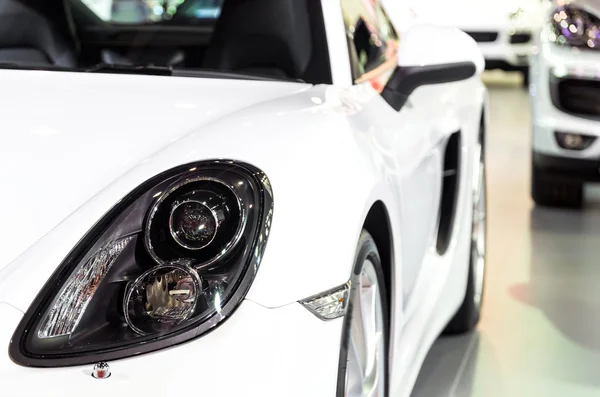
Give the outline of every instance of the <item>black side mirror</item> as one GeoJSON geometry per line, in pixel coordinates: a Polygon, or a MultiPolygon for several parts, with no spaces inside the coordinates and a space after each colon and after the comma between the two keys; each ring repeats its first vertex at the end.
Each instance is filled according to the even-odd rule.
{"type": "Polygon", "coordinates": [[[476,75],[476,65],[472,62],[460,62],[455,63],[420,66],[398,66],[393,73],[382,93],[383,98],[398,112],[406,102],[409,95],[417,88],[424,85],[447,83],[465,80],[476,75]]]}

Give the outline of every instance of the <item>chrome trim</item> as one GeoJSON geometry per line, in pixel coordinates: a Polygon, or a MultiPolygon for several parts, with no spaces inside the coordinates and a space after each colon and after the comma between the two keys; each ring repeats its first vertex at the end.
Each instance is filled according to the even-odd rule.
{"type": "Polygon", "coordinates": [[[200,250],[206,247],[211,244],[215,237],[218,232],[220,224],[219,222],[217,213],[213,209],[209,207],[205,204],[197,200],[193,199],[187,199],[177,203],[171,209],[169,220],[169,231],[174,240],[181,246],[189,250],[194,251],[200,250]],[[196,203],[208,209],[212,215],[215,222],[215,231],[211,238],[209,242],[204,245],[200,247],[191,247],[185,244],[177,235],[173,229],[173,214],[177,208],[186,203],[196,203]]]}
{"type": "Polygon", "coordinates": [[[239,241],[245,229],[247,219],[246,206],[237,191],[235,187],[228,184],[221,180],[211,177],[199,176],[194,178],[188,178],[183,181],[176,184],[158,198],[152,208],[145,225],[144,236],[144,242],[148,252],[155,261],[160,265],[167,263],[155,253],[150,240],[149,231],[152,225],[152,221],[160,206],[168,196],[181,187],[191,183],[202,181],[208,181],[218,183],[229,189],[235,195],[238,205],[238,209],[240,212],[240,222],[234,237],[224,248],[219,254],[207,261],[199,264],[194,264],[193,268],[201,269],[211,265],[217,261],[230,251],[239,241]]]}

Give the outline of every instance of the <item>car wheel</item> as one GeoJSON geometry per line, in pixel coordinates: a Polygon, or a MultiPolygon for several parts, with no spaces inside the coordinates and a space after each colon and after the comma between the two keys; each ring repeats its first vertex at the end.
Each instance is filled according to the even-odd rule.
{"type": "Polygon", "coordinates": [[[532,163],[531,188],[531,192],[532,198],[537,205],[542,206],[558,207],[579,208],[583,205],[583,184],[574,182],[562,181],[555,180],[549,175],[540,170],[532,163]]]}
{"type": "Polygon", "coordinates": [[[337,393],[338,397],[379,396],[384,397],[388,395],[388,351],[389,325],[388,298],[380,257],[375,243],[369,232],[363,231],[360,238],[355,259],[354,271],[352,275],[348,309],[344,322],[344,327],[340,357],[337,393]]]}
{"type": "Polygon", "coordinates": [[[446,327],[445,333],[450,334],[457,334],[469,332],[474,329],[479,321],[483,298],[483,294],[485,285],[485,262],[486,240],[487,231],[486,224],[487,205],[486,198],[486,189],[485,166],[483,148],[480,144],[477,151],[478,155],[478,165],[474,170],[473,203],[469,266],[467,283],[465,295],[462,303],[457,312],[446,327]]]}

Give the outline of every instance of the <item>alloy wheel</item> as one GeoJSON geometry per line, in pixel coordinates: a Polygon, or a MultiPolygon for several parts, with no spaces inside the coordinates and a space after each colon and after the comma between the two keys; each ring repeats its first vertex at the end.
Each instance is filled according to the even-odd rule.
{"type": "Polygon", "coordinates": [[[345,379],[345,397],[385,397],[385,340],[384,317],[381,293],[375,268],[371,260],[365,259],[360,274],[354,276],[352,280],[353,286],[350,298],[350,313],[351,319],[348,346],[348,352],[345,379]]]}
{"type": "Polygon", "coordinates": [[[479,312],[481,307],[483,291],[485,270],[486,229],[486,202],[485,179],[485,168],[483,154],[483,149],[480,143],[477,152],[477,164],[474,168],[473,213],[471,243],[471,266],[473,267],[474,285],[474,292],[473,297],[476,310],[479,312]]]}

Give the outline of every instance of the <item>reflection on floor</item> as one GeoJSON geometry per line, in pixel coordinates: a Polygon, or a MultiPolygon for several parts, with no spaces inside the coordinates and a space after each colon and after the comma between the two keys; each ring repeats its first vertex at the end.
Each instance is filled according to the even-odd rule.
{"type": "Polygon", "coordinates": [[[430,352],[422,370],[412,397],[575,397],[600,396],[600,190],[596,187],[586,190],[587,205],[584,211],[564,211],[549,209],[534,209],[529,195],[530,145],[530,124],[529,101],[526,91],[518,87],[518,80],[507,87],[500,85],[496,74],[490,83],[492,124],[487,143],[488,197],[488,231],[487,282],[482,320],[476,333],[461,337],[439,339],[430,352]]]}

